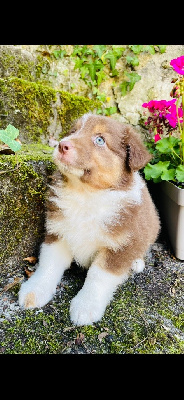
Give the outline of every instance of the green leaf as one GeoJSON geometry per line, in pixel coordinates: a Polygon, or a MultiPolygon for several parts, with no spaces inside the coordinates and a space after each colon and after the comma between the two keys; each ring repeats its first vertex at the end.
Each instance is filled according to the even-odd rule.
{"type": "Polygon", "coordinates": [[[113,76],[118,76],[119,74],[118,70],[116,69],[112,70],[112,72],[110,74],[110,76],[115,77],[113,76]]]}
{"type": "Polygon", "coordinates": [[[103,53],[104,53],[106,49],[106,45],[94,45],[93,47],[97,54],[99,58],[101,58],[103,53]]]}
{"type": "Polygon", "coordinates": [[[160,53],[164,53],[166,50],[166,45],[157,45],[160,51],[160,53]]]}
{"type": "Polygon", "coordinates": [[[75,65],[74,69],[81,68],[82,64],[83,64],[83,60],[82,60],[78,57],[76,57],[75,61],[75,65]]]}
{"type": "Polygon", "coordinates": [[[86,74],[88,73],[88,67],[85,65],[84,65],[80,67],[81,78],[84,79],[86,74]]]}
{"type": "Polygon", "coordinates": [[[159,162],[155,164],[151,164],[149,163],[145,166],[144,171],[146,181],[147,180],[153,179],[154,182],[158,182],[162,180],[171,180],[174,178],[172,174],[174,173],[168,173],[168,168],[170,164],[170,162],[168,161],[159,161],[159,162]]]}
{"type": "Polygon", "coordinates": [[[89,74],[93,82],[95,79],[96,71],[96,67],[94,63],[89,63],[84,65],[88,68],[89,74]]]}
{"type": "Polygon", "coordinates": [[[19,130],[14,127],[13,125],[9,124],[5,130],[0,130],[0,140],[2,141],[10,147],[12,151],[16,151],[20,150],[21,146],[22,145],[18,142],[14,140],[19,134],[19,130]]]}
{"type": "Polygon", "coordinates": [[[177,138],[172,136],[168,136],[170,137],[164,138],[162,139],[157,142],[155,148],[161,153],[165,154],[172,153],[174,148],[174,147],[179,146],[180,139],[177,138]]]}
{"type": "Polygon", "coordinates": [[[184,165],[179,165],[176,169],[176,179],[180,182],[184,182],[184,165]]]}
{"type": "Polygon", "coordinates": [[[151,54],[155,54],[155,50],[153,45],[146,45],[145,47],[145,51],[147,51],[151,54]]]}
{"type": "Polygon", "coordinates": [[[10,123],[5,130],[7,133],[10,138],[11,136],[11,139],[13,139],[17,138],[19,134],[19,130],[12,125],[10,123]]]}
{"type": "Polygon", "coordinates": [[[97,85],[99,86],[102,81],[103,79],[104,81],[107,77],[107,76],[103,70],[99,70],[101,71],[96,72],[97,78],[97,85]]]}
{"type": "Polygon", "coordinates": [[[56,59],[61,58],[62,59],[66,53],[66,51],[64,50],[54,50],[53,53],[56,59]]]}
{"type": "Polygon", "coordinates": [[[109,51],[105,56],[104,58],[109,59],[110,63],[110,67],[112,71],[113,70],[115,69],[116,61],[117,63],[117,58],[113,51],[109,51]]]}
{"type": "Polygon", "coordinates": [[[104,114],[108,116],[113,114],[117,112],[117,110],[116,106],[112,107],[106,108],[104,110],[104,114]]]}
{"type": "Polygon", "coordinates": [[[129,45],[128,47],[135,53],[133,54],[139,54],[142,50],[143,52],[143,47],[145,46],[141,45],[129,45]]]}
{"type": "Polygon", "coordinates": [[[137,56],[127,56],[126,59],[127,63],[133,66],[138,66],[139,64],[139,60],[137,56]]]}
{"type": "Polygon", "coordinates": [[[125,96],[127,92],[128,82],[127,81],[123,81],[120,85],[121,92],[122,96],[125,96]]]}
{"type": "Polygon", "coordinates": [[[163,171],[161,177],[162,180],[166,180],[167,181],[176,179],[175,178],[175,169],[166,169],[164,170],[163,171]]]}
{"type": "Polygon", "coordinates": [[[117,47],[113,45],[112,48],[113,48],[113,52],[116,56],[118,60],[119,59],[124,51],[126,49],[123,47],[117,47]]]}
{"type": "Polygon", "coordinates": [[[129,90],[131,91],[133,88],[136,82],[140,80],[141,78],[142,77],[135,72],[133,72],[129,73],[125,71],[125,74],[128,78],[129,90]]]}
{"type": "Polygon", "coordinates": [[[79,55],[80,56],[81,55],[83,51],[83,47],[76,45],[74,47],[74,52],[73,50],[72,56],[79,55]]]}

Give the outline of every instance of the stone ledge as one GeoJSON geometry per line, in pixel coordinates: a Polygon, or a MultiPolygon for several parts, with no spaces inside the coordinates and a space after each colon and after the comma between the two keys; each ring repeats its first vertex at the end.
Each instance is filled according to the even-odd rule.
{"type": "Polygon", "coordinates": [[[1,274],[6,273],[9,271],[14,271],[23,264],[23,258],[30,256],[30,255],[37,256],[39,246],[43,239],[44,231],[45,201],[45,196],[49,177],[52,173],[55,167],[52,161],[52,155],[53,149],[47,146],[35,144],[30,146],[23,145],[21,151],[15,155],[1,155],[0,158],[0,246],[0,260],[1,274]]]}

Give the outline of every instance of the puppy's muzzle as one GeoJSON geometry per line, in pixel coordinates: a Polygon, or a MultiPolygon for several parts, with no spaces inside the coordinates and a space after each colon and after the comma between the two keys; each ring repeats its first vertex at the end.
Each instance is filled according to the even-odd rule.
{"type": "Polygon", "coordinates": [[[73,146],[71,142],[69,141],[68,141],[62,140],[64,141],[60,141],[58,147],[59,152],[62,154],[66,154],[71,150],[73,149],[73,146]]]}

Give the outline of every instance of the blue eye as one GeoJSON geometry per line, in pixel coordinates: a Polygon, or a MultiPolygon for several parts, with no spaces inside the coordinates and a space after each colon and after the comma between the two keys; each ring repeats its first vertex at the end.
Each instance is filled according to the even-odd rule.
{"type": "Polygon", "coordinates": [[[98,136],[97,138],[96,136],[94,143],[100,146],[103,146],[105,143],[105,141],[103,137],[102,136],[98,136]]]}

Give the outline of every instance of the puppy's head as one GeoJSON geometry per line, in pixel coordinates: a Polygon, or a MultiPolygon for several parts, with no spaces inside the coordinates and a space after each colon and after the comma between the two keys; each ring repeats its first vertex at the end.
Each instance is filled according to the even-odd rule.
{"type": "Polygon", "coordinates": [[[75,122],[67,136],[60,141],[54,152],[54,160],[62,174],[66,175],[69,179],[74,176],[93,187],[101,189],[108,188],[121,188],[129,185],[132,180],[133,172],[143,168],[151,158],[151,156],[146,149],[141,140],[139,135],[135,132],[131,126],[119,122],[108,117],[86,114],[75,122]]]}

